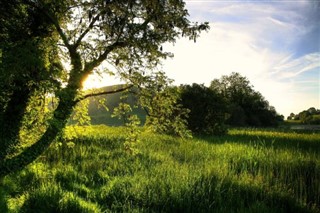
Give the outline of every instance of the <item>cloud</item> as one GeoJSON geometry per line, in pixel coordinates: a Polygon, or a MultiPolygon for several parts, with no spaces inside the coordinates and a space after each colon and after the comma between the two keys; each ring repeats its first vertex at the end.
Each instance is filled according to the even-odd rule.
{"type": "MultiPolygon", "coordinates": [[[[314,31],[319,25],[315,21],[317,17],[320,18],[320,14],[311,1],[297,1],[293,3],[290,1],[274,1],[270,2],[266,1],[197,1],[189,0],[187,4],[192,20],[201,21],[209,21],[215,24],[217,23],[234,24],[237,29],[241,31],[247,30],[261,40],[257,45],[268,46],[272,45],[275,48],[279,47],[280,45],[285,48],[291,48],[295,46],[291,44],[299,41],[307,34],[314,31]]],[[[294,51],[294,49],[289,50],[294,51]]]]}
{"type": "Polygon", "coordinates": [[[308,1],[298,1],[293,4],[285,1],[272,3],[228,1],[191,1],[187,2],[192,20],[203,21],[211,21],[211,29],[209,33],[203,33],[196,44],[184,39],[180,40],[173,46],[165,46],[166,50],[174,52],[175,58],[164,63],[164,69],[171,78],[175,79],[177,84],[203,83],[207,85],[215,78],[219,78],[232,72],[238,72],[247,77],[253,85],[256,90],[260,91],[279,112],[286,115],[292,111],[298,112],[311,106],[319,107],[319,88],[320,80],[319,71],[320,51],[305,52],[299,56],[297,46],[303,40],[308,40],[306,36],[318,25],[309,16],[315,17],[313,5],[308,1]],[[310,82],[307,87],[305,82],[310,82]]]}
{"type": "Polygon", "coordinates": [[[168,50],[175,53],[175,59],[166,61],[164,68],[167,71],[168,75],[175,79],[177,83],[190,83],[195,82],[209,84],[214,78],[218,78],[222,75],[227,75],[233,72],[238,72],[252,79],[268,76],[270,71],[274,65],[279,63],[279,58],[283,58],[287,57],[287,53],[275,53],[263,46],[259,45],[259,38],[257,38],[248,30],[240,30],[233,24],[219,23],[212,25],[212,30],[207,33],[203,33],[199,39],[195,44],[185,39],[179,41],[173,46],[167,46],[168,50]]]}
{"type": "Polygon", "coordinates": [[[274,72],[271,74],[275,75],[278,75],[278,78],[283,79],[294,78],[306,72],[311,71],[319,71],[320,67],[320,52],[314,52],[316,53],[312,53],[308,54],[296,59],[290,60],[287,59],[287,62],[285,62],[273,68],[274,72]]]}

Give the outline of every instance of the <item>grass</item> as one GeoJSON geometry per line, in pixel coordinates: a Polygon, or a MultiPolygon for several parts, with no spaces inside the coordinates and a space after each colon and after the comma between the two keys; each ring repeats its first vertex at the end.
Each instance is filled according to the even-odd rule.
{"type": "Polygon", "coordinates": [[[320,212],[320,133],[299,133],[286,131],[268,130],[233,129],[226,136],[214,137],[196,137],[192,139],[180,139],[164,135],[158,135],[144,132],[135,147],[140,151],[135,155],[126,152],[124,148],[125,132],[123,128],[119,127],[95,126],[91,127],[69,127],[66,132],[67,137],[65,142],[61,143],[57,142],[40,158],[21,172],[5,177],[0,188],[0,212],[50,212],[320,212]]]}

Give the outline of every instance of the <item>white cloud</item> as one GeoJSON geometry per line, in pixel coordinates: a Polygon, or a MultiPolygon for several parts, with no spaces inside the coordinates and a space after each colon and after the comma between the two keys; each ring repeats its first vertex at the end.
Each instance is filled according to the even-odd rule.
{"type": "MultiPolygon", "coordinates": [[[[303,18],[300,14],[290,10],[286,11],[284,6],[279,8],[268,5],[256,4],[250,6],[246,5],[223,5],[223,7],[210,9],[210,1],[200,6],[196,4],[192,11],[199,10],[206,11],[205,16],[220,18],[219,22],[212,23],[210,32],[202,34],[196,45],[187,40],[179,40],[174,47],[165,47],[170,51],[175,52],[175,58],[165,62],[164,69],[171,78],[175,79],[177,84],[204,83],[207,85],[215,78],[219,78],[223,75],[227,75],[233,72],[238,72],[247,77],[257,90],[281,113],[285,115],[291,112],[298,112],[311,106],[320,107],[319,102],[319,93],[313,92],[316,90],[313,86],[310,90],[314,93],[306,95],[302,85],[292,79],[308,72],[319,68],[319,53],[308,54],[297,59],[293,58],[294,54],[292,48],[297,40],[307,32],[310,26],[300,26],[303,18]],[[226,21],[223,21],[226,15],[236,16],[240,17],[239,20],[228,17],[226,21]]],[[[202,15],[197,14],[199,18],[202,15]]]]}
{"type": "Polygon", "coordinates": [[[278,76],[278,78],[284,79],[293,78],[298,76],[304,73],[309,71],[313,71],[316,69],[320,70],[320,52],[315,52],[317,53],[311,53],[303,56],[299,58],[290,60],[281,64],[280,65],[273,68],[274,70],[273,74],[279,75],[278,76]]]}
{"type": "Polygon", "coordinates": [[[195,82],[209,84],[214,78],[218,78],[222,75],[226,75],[232,72],[239,72],[251,76],[256,76],[264,73],[267,65],[267,49],[262,49],[255,47],[255,39],[249,34],[243,33],[225,28],[223,25],[215,24],[212,30],[208,33],[203,33],[199,40],[194,44],[187,40],[180,40],[172,47],[166,47],[171,51],[175,53],[175,58],[165,62],[164,70],[168,73],[168,75],[175,79],[177,83],[190,83],[195,82]]]}

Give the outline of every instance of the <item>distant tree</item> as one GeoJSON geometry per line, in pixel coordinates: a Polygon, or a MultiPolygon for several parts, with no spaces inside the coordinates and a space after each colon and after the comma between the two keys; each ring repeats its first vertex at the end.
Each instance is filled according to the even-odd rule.
{"type": "Polygon", "coordinates": [[[287,118],[287,120],[294,120],[295,114],[294,113],[290,113],[290,114],[287,118]]]}
{"type": "Polygon", "coordinates": [[[201,31],[208,29],[208,24],[190,23],[184,1],[178,0],[166,1],[158,0],[126,1],[116,1],[94,0],[90,1],[72,0],[13,0],[0,2],[0,48],[1,52],[0,67],[1,94],[0,105],[0,130],[1,136],[0,159],[0,177],[21,169],[32,162],[47,149],[64,127],[76,104],[87,97],[104,94],[85,94],[82,90],[82,83],[92,72],[105,72],[118,75],[128,83],[128,88],[134,84],[143,85],[145,80],[142,75],[135,75],[154,69],[161,60],[171,55],[170,53],[163,51],[162,44],[169,42],[173,43],[180,36],[195,40],[201,31]],[[44,128],[40,132],[38,128],[34,132],[39,133],[32,144],[20,152],[15,152],[15,148],[21,144],[22,140],[19,134],[24,122],[28,122],[26,115],[35,115],[40,114],[42,107],[29,107],[43,105],[45,98],[49,94],[55,97],[57,102],[51,112],[43,120],[44,128]],[[105,61],[117,68],[117,72],[99,69],[99,66],[105,61]],[[132,75],[140,76],[140,78],[131,78],[132,75]],[[63,64],[69,64],[65,68],[63,64]]]}
{"type": "Polygon", "coordinates": [[[309,111],[307,112],[311,114],[309,115],[316,115],[317,113],[317,111],[315,107],[311,107],[306,111],[309,111]]]}
{"type": "Polygon", "coordinates": [[[305,110],[299,113],[299,119],[302,123],[306,124],[310,122],[311,118],[311,113],[310,115],[309,111],[305,110]]]}
{"type": "Polygon", "coordinates": [[[233,73],[228,76],[223,76],[219,79],[214,79],[211,83],[210,88],[220,94],[223,95],[227,102],[227,108],[230,115],[226,122],[228,124],[232,126],[275,126],[278,122],[282,120],[282,116],[278,115],[274,107],[270,106],[268,102],[259,92],[255,91],[247,78],[242,76],[238,73],[233,73]]]}
{"type": "Polygon", "coordinates": [[[197,133],[214,134],[218,135],[226,133],[227,129],[225,125],[226,111],[226,104],[223,96],[215,91],[208,88],[203,85],[195,83],[191,85],[180,85],[181,93],[181,102],[182,106],[191,110],[187,119],[189,128],[192,132],[197,133]]]}
{"type": "Polygon", "coordinates": [[[320,110],[315,108],[316,107],[310,107],[309,109],[305,110],[304,110],[300,112],[294,116],[294,120],[300,121],[301,123],[306,124],[320,124],[320,110]]]}
{"type": "Polygon", "coordinates": [[[247,124],[248,116],[244,108],[245,102],[245,98],[249,96],[245,94],[250,94],[253,92],[249,84],[249,81],[244,77],[243,77],[238,73],[233,73],[229,76],[223,76],[219,79],[215,79],[211,82],[210,89],[219,93],[224,96],[227,102],[227,108],[230,116],[227,120],[227,124],[238,126],[244,126],[247,124]]]}

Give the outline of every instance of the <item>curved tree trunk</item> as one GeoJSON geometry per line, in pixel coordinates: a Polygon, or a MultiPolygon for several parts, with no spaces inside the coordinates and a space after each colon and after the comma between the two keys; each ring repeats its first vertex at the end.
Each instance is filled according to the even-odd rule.
{"type": "Polygon", "coordinates": [[[0,161],[4,160],[8,155],[12,154],[14,148],[19,142],[19,133],[26,108],[30,97],[33,92],[26,86],[22,86],[18,84],[19,88],[15,89],[12,94],[10,100],[7,105],[0,122],[0,132],[1,142],[0,157],[0,161]]]}
{"type": "MultiPolygon", "coordinates": [[[[85,74],[82,71],[82,65],[81,61],[80,56],[75,49],[70,49],[71,64],[73,65],[73,69],[71,70],[70,75],[67,86],[59,92],[57,96],[59,100],[59,104],[53,114],[53,118],[49,121],[49,125],[47,129],[38,141],[37,141],[32,145],[16,156],[6,159],[0,161],[0,179],[5,176],[11,173],[22,170],[25,167],[34,161],[48,148],[65,126],[67,122],[67,120],[70,116],[74,107],[78,101],[77,99],[78,91],[81,87],[81,82],[85,74]]],[[[23,98],[27,98],[27,102],[29,97],[26,97],[26,94],[21,94],[23,98]]],[[[27,105],[21,107],[21,109],[25,110],[27,105]]],[[[19,128],[17,131],[19,132],[21,124],[17,123],[19,128]]],[[[11,99],[20,97],[17,95],[16,97],[12,97],[11,99]]],[[[9,138],[9,140],[15,139],[13,135],[13,138],[9,138]]]]}
{"type": "Polygon", "coordinates": [[[22,169],[31,163],[39,157],[50,145],[65,126],[68,119],[72,112],[72,110],[76,103],[74,100],[76,96],[77,92],[75,89],[70,88],[66,87],[62,92],[64,94],[64,98],[61,98],[58,106],[54,113],[53,117],[50,121],[47,129],[40,139],[32,145],[24,150],[22,153],[12,158],[3,160],[0,163],[0,178],[5,176],[11,173],[18,171],[22,169]]]}

